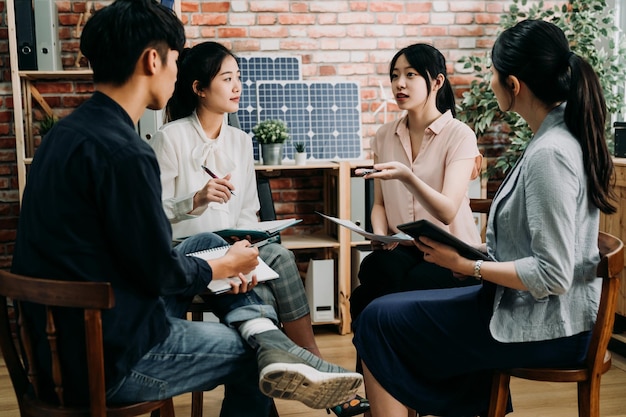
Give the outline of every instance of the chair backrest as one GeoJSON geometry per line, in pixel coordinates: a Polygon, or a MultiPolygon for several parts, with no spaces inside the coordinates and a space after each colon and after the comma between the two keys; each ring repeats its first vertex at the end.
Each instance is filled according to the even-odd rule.
{"type": "Polygon", "coordinates": [[[276,220],[276,213],[271,189],[270,180],[264,177],[257,177],[257,187],[259,202],[260,204],[259,217],[261,221],[269,221],[276,220]]]}
{"type": "Polygon", "coordinates": [[[616,237],[604,232],[600,232],[598,238],[598,246],[601,258],[597,268],[597,276],[602,278],[602,289],[596,322],[593,329],[587,356],[586,363],[592,377],[601,375],[609,342],[612,335],[615,318],[615,314],[620,285],[619,278],[624,266],[624,246],[622,241],[616,237]]]}
{"type": "Polygon", "coordinates": [[[38,378],[40,371],[37,367],[31,337],[30,326],[23,314],[19,314],[19,305],[24,302],[38,304],[45,307],[47,340],[50,346],[53,382],[59,405],[63,406],[65,402],[63,391],[63,376],[57,348],[61,335],[56,333],[55,314],[54,307],[69,307],[82,309],[84,313],[85,333],[85,342],[87,358],[89,397],[91,415],[105,417],[106,411],[104,364],[101,310],[110,309],[114,306],[114,295],[109,283],[59,281],[21,276],[0,270],[0,346],[11,378],[22,416],[41,414],[43,410],[35,411],[34,404],[46,407],[45,401],[40,400],[41,387],[38,378]],[[15,322],[16,310],[18,318],[15,322]]]}
{"type": "MultiPolygon", "coordinates": [[[[605,355],[612,335],[615,318],[616,305],[620,287],[619,276],[624,267],[624,251],[623,242],[616,237],[604,232],[599,232],[598,241],[598,246],[601,258],[600,262],[597,268],[597,276],[603,278],[601,295],[596,322],[593,329],[586,361],[586,367],[592,375],[602,375],[605,363],[605,355]]],[[[492,202],[492,199],[480,199],[472,198],[469,203],[473,212],[480,213],[488,213],[492,202]]]]}

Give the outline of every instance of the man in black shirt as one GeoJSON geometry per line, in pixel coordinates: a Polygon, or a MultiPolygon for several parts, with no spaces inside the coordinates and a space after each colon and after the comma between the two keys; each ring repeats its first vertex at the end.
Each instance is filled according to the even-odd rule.
{"type": "MultiPolygon", "coordinates": [[[[114,288],[116,305],[103,315],[107,401],[117,403],[166,398],[186,392],[211,389],[224,383],[226,387],[221,416],[265,416],[270,403],[265,395],[298,400],[314,408],[325,408],[349,399],[362,381],[360,376],[323,361],[293,344],[276,326],[276,313],[249,291],[252,286],[243,281],[228,294],[214,298],[215,309],[226,324],[191,322],[168,315],[162,298],[180,296],[184,299],[204,291],[211,280],[250,272],[257,264],[258,250],[245,241],[236,243],[224,257],[207,262],[199,258],[180,256],[171,248],[171,228],[161,206],[161,186],[157,160],[150,146],[141,140],[133,128],[145,110],[163,108],[173,91],[177,73],[176,61],[185,41],[183,26],[171,11],[152,0],[119,0],[95,13],[85,26],[81,38],[81,50],[91,63],[96,90],[92,97],[49,131],[35,155],[24,194],[12,270],[23,275],[80,281],[108,281],[114,288]]],[[[65,380],[69,402],[85,401],[85,379],[84,352],[77,351],[78,342],[58,347],[70,379],[65,380]]],[[[59,330],[83,338],[82,319],[69,310],[58,324],[59,330]]],[[[22,312],[37,322],[44,323],[40,311],[24,308],[22,312]]],[[[36,346],[38,358],[44,362],[49,354],[41,344],[36,346]]]]}

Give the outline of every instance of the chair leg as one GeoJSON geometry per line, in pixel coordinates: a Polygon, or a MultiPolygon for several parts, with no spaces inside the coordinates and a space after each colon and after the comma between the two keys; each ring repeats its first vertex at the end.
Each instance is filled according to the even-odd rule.
{"type": "Polygon", "coordinates": [[[506,409],[509,395],[509,389],[510,375],[496,371],[493,376],[488,417],[504,417],[506,413],[506,409]]]}
{"type": "Polygon", "coordinates": [[[154,410],[150,413],[150,417],[175,417],[175,413],[172,398],[168,398],[170,399],[165,400],[161,407],[158,409],[154,410]]]}
{"type": "MultiPolygon", "coordinates": [[[[197,392],[192,392],[191,411],[191,417],[202,417],[203,413],[203,391],[199,391],[197,392]]],[[[198,311],[196,310],[191,312],[192,321],[203,321],[203,311],[198,311]]]]}
{"type": "Polygon", "coordinates": [[[278,411],[277,410],[276,405],[274,400],[272,400],[271,403],[270,408],[269,417],[279,417],[278,411]]]}
{"type": "Polygon", "coordinates": [[[191,417],[202,417],[203,413],[203,393],[204,392],[201,391],[197,392],[192,392],[191,411],[191,417]]]}
{"type": "Polygon", "coordinates": [[[173,399],[170,398],[164,405],[161,410],[160,417],[175,417],[174,405],[173,404],[173,399]]]}
{"type": "Polygon", "coordinates": [[[600,417],[600,378],[592,378],[590,380],[578,382],[578,401],[579,417],[600,417]]]}

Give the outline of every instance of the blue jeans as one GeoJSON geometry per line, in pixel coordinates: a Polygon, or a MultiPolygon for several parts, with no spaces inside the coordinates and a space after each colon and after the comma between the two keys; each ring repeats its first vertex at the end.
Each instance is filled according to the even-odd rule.
{"type": "MultiPolygon", "coordinates": [[[[272,307],[263,304],[257,295],[251,292],[237,295],[224,294],[213,298],[212,307],[223,323],[193,322],[171,315],[169,319],[170,329],[169,336],[150,350],[118,385],[107,392],[107,400],[112,403],[122,403],[166,398],[189,392],[211,390],[220,385],[225,385],[225,394],[220,417],[268,416],[270,399],[261,393],[258,387],[258,368],[255,351],[243,340],[235,328],[237,324],[254,318],[265,317],[277,322],[276,314],[272,307]]],[[[187,300],[170,297],[166,303],[169,311],[180,311],[182,303],[186,308],[187,300]]],[[[212,236],[203,234],[188,243],[188,248],[197,243],[218,242],[212,236]]]]}

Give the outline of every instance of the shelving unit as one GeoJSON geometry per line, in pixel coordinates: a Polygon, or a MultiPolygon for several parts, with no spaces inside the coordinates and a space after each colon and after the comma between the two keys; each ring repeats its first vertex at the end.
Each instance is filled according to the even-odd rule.
{"type": "Polygon", "coordinates": [[[19,201],[21,201],[26,180],[27,166],[31,164],[34,151],[33,124],[32,119],[32,99],[34,98],[37,102],[48,115],[53,115],[52,110],[32,83],[38,80],[91,80],[92,74],[90,70],[49,71],[20,71],[18,64],[18,52],[14,0],[7,0],[6,5],[10,66],[14,119],[14,129],[16,144],[16,157],[19,193],[19,201]]]}
{"type": "MultiPolygon", "coordinates": [[[[337,313],[334,321],[314,324],[336,324],[340,334],[348,334],[351,330],[351,324],[349,308],[349,299],[351,292],[351,249],[353,245],[350,232],[347,228],[339,227],[326,220],[324,231],[316,234],[303,236],[285,235],[282,239],[282,244],[290,250],[315,249],[325,249],[327,258],[336,255],[337,263],[337,286],[336,290],[337,304],[337,313]]],[[[332,162],[310,162],[305,166],[297,166],[293,164],[275,165],[256,165],[256,172],[278,172],[282,174],[293,170],[320,169],[324,171],[324,212],[328,213],[343,219],[350,219],[351,195],[350,184],[353,168],[370,165],[372,161],[345,161],[332,162]]],[[[365,242],[357,242],[361,245],[365,242]]]]}

